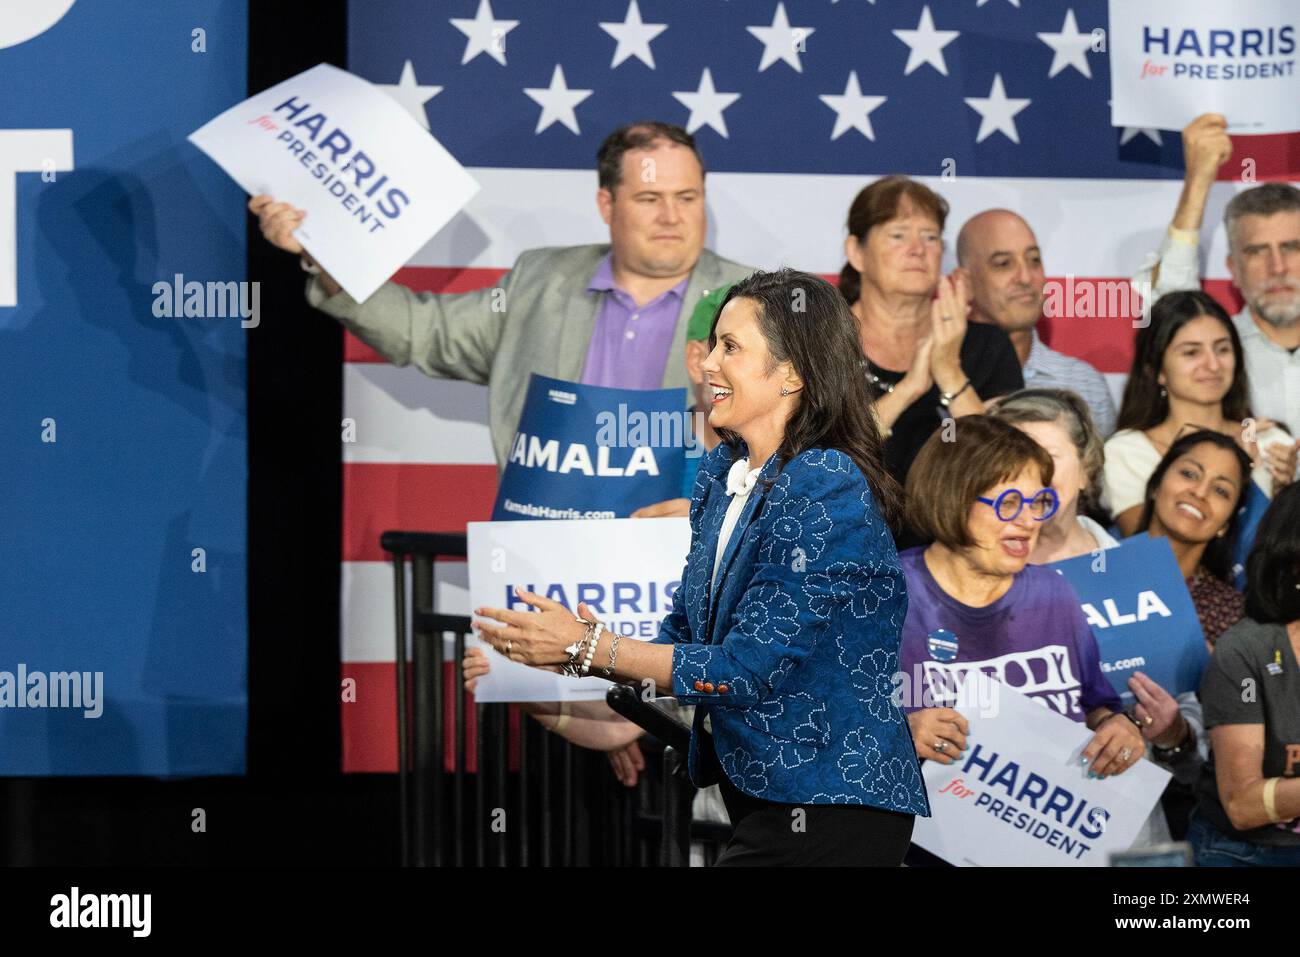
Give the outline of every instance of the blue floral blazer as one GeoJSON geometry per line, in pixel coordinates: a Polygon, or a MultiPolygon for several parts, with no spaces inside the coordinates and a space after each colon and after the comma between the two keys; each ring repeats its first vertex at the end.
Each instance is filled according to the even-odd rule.
{"type": "Polygon", "coordinates": [[[765,464],[721,558],[716,591],[710,586],[717,543],[729,500],[725,484],[734,453],[723,443],[705,458],[699,469],[690,511],[692,540],[682,581],[655,643],[673,643],[673,696],[696,709],[688,765],[693,782],[702,786],[698,756],[703,718],[710,714],[715,751],[725,773],[741,791],[773,802],[810,804],[858,804],[928,816],[929,806],[909,728],[892,695],[907,600],[905,580],[893,540],[863,475],[850,458],[839,450],[808,449],[789,462],[777,477],[778,455],[765,464]]]}

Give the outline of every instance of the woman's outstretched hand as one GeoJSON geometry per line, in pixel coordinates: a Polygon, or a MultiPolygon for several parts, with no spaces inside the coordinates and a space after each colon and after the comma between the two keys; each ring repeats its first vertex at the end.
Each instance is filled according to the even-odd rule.
{"type": "MultiPolygon", "coordinates": [[[[538,610],[526,612],[487,607],[476,608],[473,625],[478,635],[498,652],[512,660],[535,667],[556,670],[569,661],[569,654],[564,650],[584,637],[587,625],[561,604],[538,594],[515,588],[516,596],[538,610]]],[[[578,610],[583,620],[593,623],[596,619],[585,603],[579,603],[578,610]]]]}

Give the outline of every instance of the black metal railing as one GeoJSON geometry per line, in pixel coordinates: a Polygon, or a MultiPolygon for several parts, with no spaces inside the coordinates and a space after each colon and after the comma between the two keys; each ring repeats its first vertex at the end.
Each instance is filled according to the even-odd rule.
{"type": "Polygon", "coordinates": [[[639,741],[648,763],[635,788],[625,788],[613,777],[606,755],[578,747],[546,730],[518,705],[478,703],[463,691],[463,661],[471,619],[437,612],[433,577],[438,560],[466,558],[466,537],[461,534],[387,531],[380,543],[393,559],[394,586],[399,808],[402,864],[409,866],[687,866],[692,838],[704,842],[707,863],[728,829],[692,821],[691,809],[695,791],[685,772],[689,730],[683,723],[643,699],[633,686],[614,685],[606,696],[609,706],[650,733],[639,741]],[[409,561],[412,570],[409,643],[405,569],[409,561]]]}
{"type": "Polygon", "coordinates": [[[616,685],[607,692],[606,701],[615,712],[639,725],[663,743],[662,776],[662,822],[659,861],[660,866],[688,866],[690,859],[692,805],[695,789],[688,777],[687,764],[690,730],[681,722],[650,704],[639,695],[635,687],[628,685],[616,685]]]}

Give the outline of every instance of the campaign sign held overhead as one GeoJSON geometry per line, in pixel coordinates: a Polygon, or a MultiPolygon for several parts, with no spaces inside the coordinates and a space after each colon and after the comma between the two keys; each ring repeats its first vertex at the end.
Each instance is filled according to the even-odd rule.
{"type": "Polygon", "coordinates": [[[396,100],[364,79],[322,63],[227,110],[188,136],[251,195],[264,193],[302,209],[308,214],[294,234],[309,252],[356,301],[366,300],[466,204],[479,188],[471,176],[396,100]]]}
{"type": "Polygon", "coordinates": [[[1198,115],[1211,111],[1226,115],[1230,132],[1244,134],[1270,134],[1300,131],[1300,98],[1297,94],[1297,41],[1300,37],[1300,2],[1289,0],[1109,0],[1112,125],[1132,128],[1181,129],[1198,115]]]}
{"type": "Polygon", "coordinates": [[[700,455],[682,389],[629,390],[583,385],[533,374],[531,378],[518,428],[498,489],[492,520],[545,519],[624,518],[640,507],[679,497],[686,455],[700,455]]]}
{"type": "Polygon", "coordinates": [[[1208,656],[1198,616],[1167,538],[1141,534],[1125,540],[1121,546],[1057,562],[1050,566],[1066,577],[1076,591],[1099,648],[1101,668],[1126,705],[1134,704],[1134,696],[1128,688],[1128,679],[1139,669],[1173,696],[1198,689],[1208,656]]]}

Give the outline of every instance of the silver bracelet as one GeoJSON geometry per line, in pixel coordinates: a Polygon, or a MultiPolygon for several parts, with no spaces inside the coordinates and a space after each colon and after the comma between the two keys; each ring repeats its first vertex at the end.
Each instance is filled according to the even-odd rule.
{"type": "Polygon", "coordinates": [[[620,632],[611,632],[612,638],[609,654],[609,664],[604,670],[604,676],[607,678],[611,677],[615,669],[617,650],[619,642],[622,636],[620,632]]]}
{"type": "Polygon", "coordinates": [[[579,662],[591,637],[592,631],[592,624],[581,617],[576,617],[577,621],[583,623],[586,629],[583,637],[564,649],[565,653],[569,655],[569,659],[561,668],[561,673],[567,676],[574,677],[579,677],[579,662]]]}

